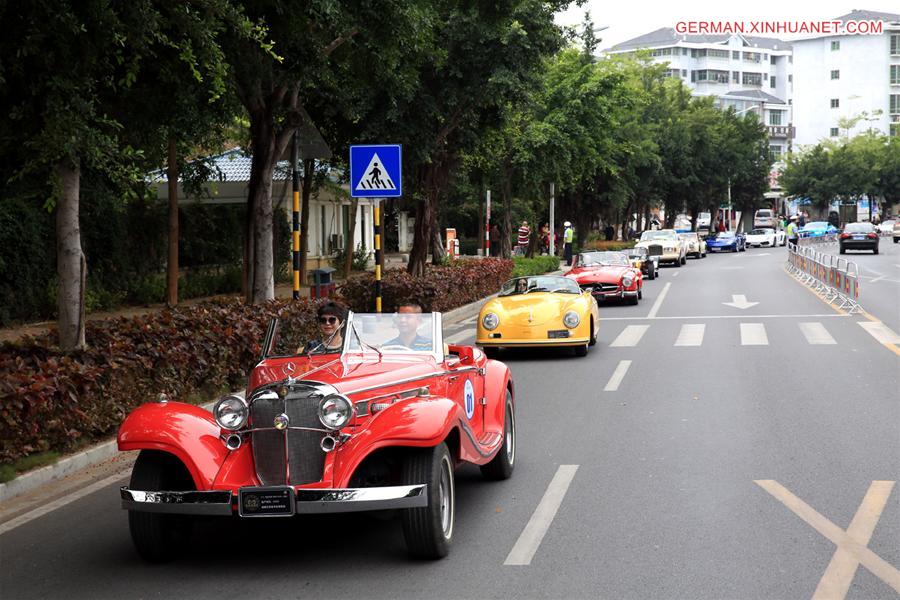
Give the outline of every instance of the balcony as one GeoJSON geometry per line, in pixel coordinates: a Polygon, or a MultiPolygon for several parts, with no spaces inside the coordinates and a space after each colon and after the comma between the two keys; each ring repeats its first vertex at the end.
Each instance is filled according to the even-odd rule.
{"type": "Polygon", "coordinates": [[[789,138],[793,139],[795,136],[795,130],[792,126],[780,125],[767,125],[766,127],[769,138],[789,138]]]}

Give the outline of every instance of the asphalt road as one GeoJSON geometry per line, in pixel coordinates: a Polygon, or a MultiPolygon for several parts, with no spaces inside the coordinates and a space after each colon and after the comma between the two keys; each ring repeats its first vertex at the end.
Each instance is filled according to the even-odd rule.
{"type": "MultiPolygon", "coordinates": [[[[836,312],[784,272],[784,248],[689,259],[687,266],[663,268],[661,278],[647,282],[640,306],[601,306],[601,340],[584,359],[557,350],[505,352],[501,358],[512,368],[517,389],[518,453],[515,475],[508,482],[485,482],[473,467],[458,470],[456,539],[449,558],[435,562],[411,561],[406,555],[399,522],[388,515],[357,515],[246,522],[202,522],[183,560],[167,565],[144,565],[133,551],[115,482],[0,535],[0,595],[4,598],[500,598],[812,598],[817,591],[839,598],[895,598],[900,588],[900,490],[893,486],[900,471],[900,357],[861,326],[870,318],[836,312]]],[[[862,268],[893,275],[863,285],[861,299],[871,315],[898,331],[897,295],[900,255],[888,240],[881,255],[856,257],[862,268]]],[[[446,333],[471,341],[472,321],[446,333]]]]}

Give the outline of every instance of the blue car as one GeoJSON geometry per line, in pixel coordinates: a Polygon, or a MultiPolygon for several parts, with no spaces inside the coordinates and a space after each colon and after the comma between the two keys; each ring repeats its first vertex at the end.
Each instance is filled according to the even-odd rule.
{"type": "Polygon", "coordinates": [[[838,229],[828,222],[820,222],[811,222],[800,228],[799,233],[800,237],[822,237],[826,235],[838,233],[838,229]]]}
{"type": "Polygon", "coordinates": [[[706,240],[708,252],[717,252],[727,250],[733,252],[742,252],[746,250],[746,243],[744,234],[740,232],[725,231],[717,233],[715,237],[711,237],[706,240]]]}

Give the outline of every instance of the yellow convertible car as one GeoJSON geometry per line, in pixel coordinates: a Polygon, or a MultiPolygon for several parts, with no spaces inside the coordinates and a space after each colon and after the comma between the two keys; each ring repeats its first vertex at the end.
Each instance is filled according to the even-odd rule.
{"type": "Polygon", "coordinates": [[[577,283],[572,279],[560,276],[530,276],[511,279],[503,285],[497,297],[490,300],[482,307],[477,324],[476,344],[490,357],[495,357],[501,347],[553,346],[573,346],[576,356],[586,356],[589,347],[596,343],[599,327],[599,313],[597,303],[589,291],[582,291],[577,283]]]}

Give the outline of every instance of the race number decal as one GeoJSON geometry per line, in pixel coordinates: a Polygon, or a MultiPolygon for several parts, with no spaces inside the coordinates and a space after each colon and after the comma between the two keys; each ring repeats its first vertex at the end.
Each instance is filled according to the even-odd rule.
{"type": "Polygon", "coordinates": [[[474,389],[471,380],[466,380],[465,385],[465,407],[467,418],[470,419],[473,417],[475,408],[475,400],[474,389]]]}

